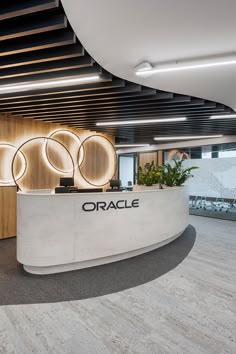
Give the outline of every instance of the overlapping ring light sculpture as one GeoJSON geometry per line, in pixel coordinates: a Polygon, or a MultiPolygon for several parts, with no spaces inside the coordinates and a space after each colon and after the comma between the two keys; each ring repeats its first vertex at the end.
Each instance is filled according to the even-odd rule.
{"type": "MultiPolygon", "coordinates": [[[[22,178],[26,171],[27,167],[27,161],[25,156],[20,150],[19,155],[21,166],[20,170],[18,173],[15,177],[15,181],[20,180],[18,179],[22,178]]],[[[9,143],[1,143],[0,145],[0,149],[11,149],[15,151],[15,152],[17,151],[17,147],[9,143]]],[[[13,177],[12,179],[0,179],[0,185],[9,185],[13,183],[14,181],[13,177]]]]}
{"type": "MultiPolygon", "coordinates": [[[[64,173],[71,173],[74,178],[75,170],[78,169],[82,178],[89,184],[96,187],[99,186],[103,186],[110,182],[108,181],[113,178],[116,172],[117,166],[117,157],[115,149],[113,145],[110,140],[102,135],[97,134],[91,135],[86,138],[81,142],[80,138],[74,133],[68,130],[61,130],[63,129],[52,132],[49,136],[42,136],[36,137],[29,139],[23,143],[17,148],[13,146],[16,151],[13,157],[11,166],[12,176],[13,177],[12,181],[21,191],[18,181],[22,178],[26,171],[27,167],[27,162],[25,157],[21,150],[26,144],[34,140],[40,139],[44,139],[46,143],[44,144],[45,152],[45,156],[50,166],[55,172],[64,173]],[[82,171],[81,167],[85,160],[84,144],[91,139],[102,139],[103,141],[102,145],[108,144],[109,148],[113,151],[114,164],[114,168],[109,171],[111,173],[107,176],[107,180],[102,183],[94,183],[88,179],[82,171]],[[57,168],[50,160],[47,153],[48,145],[48,141],[53,141],[59,144],[66,150],[69,155],[72,162],[72,170],[62,170],[57,168]],[[75,163],[71,153],[67,147],[62,143],[56,139],[52,138],[55,134],[59,132],[73,136],[77,140],[79,144],[77,156],[75,163]],[[18,153],[24,158],[25,164],[24,172],[15,176],[14,171],[14,165],[16,157],[18,153]]],[[[109,154],[109,160],[111,157],[109,154]]]]}
{"type": "MultiPolygon", "coordinates": [[[[117,168],[117,155],[114,147],[110,140],[102,135],[96,134],[88,136],[85,140],[84,140],[79,148],[78,153],[78,159],[80,155],[80,151],[83,147],[84,150],[84,147],[85,143],[92,139],[96,139],[94,140],[100,139],[104,140],[104,141],[112,150],[114,154],[114,168],[108,180],[103,183],[92,183],[85,175],[82,171],[82,165],[86,158],[84,158],[82,163],[78,165],[78,168],[83,179],[89,184],[95,187],[101,187],[106,185],[109,181],[109,180],[113,178],[116,172],[117,168]]],[[[84,155],[85,157],[85,153],[84,151],[84,155]]],[[[98,143],[98,141],[95,142],[98,143]]]]}
{"type": "MultiPolygon", "coordinates": [[[[52,138],[57,134],[62,134],[67,135],[75,139],[78,144],[78,149],[82,144],[81,140],[78,135],[71,131],[63,129],[58,129],[53,132],[47,137],[52,138]]],[[[63,170],[55,166],[51,160],[48,154],[48,141],[47,139],[45,146],[45,151],[47,159],[49,163],[52,167],[54,169],[61,173],[65,173],[74,172],[71,170],[63,170]]],[[[84,157],[84,151],[82,148],[81,153],[82,151],[81,156],[78,156],[74,169],[77,169],[79,164],[80,165],[83,161],[84,157]]],[[[58,140],[55,138],[54,138],[54,139],[58,140]]]]}
{"type": "Polygon", "coordinates": [[[172,160],[174,158],[175,154],[180,160],[185,159],[189,159],[189,155],[186,152],[178,150],[179,149],[175,149],[171,150],[168,154],[168,160],[172,160]]]}
{"type": "Polygon", "coordinates": [[[21,152],[21,150],[23,147],[24,146],[32,141],[38,140],[41,139],[39,140],[49,141],[47,140],[53,141],[59,144],[66,150],[70,157],[72,164],[73,168],[72,170],[73,172],[72,177],[74,177],[75,166],[74,161],[69,150],[60,142],[58,140],[44,136],[38,136],[40,137],[35,137],[27,140],[19,146],[13,157],[12,162],[11,168],[12,174],[13,179],[15,184],[18,188],[20,191],[21,189],[19,185],[16,180],[14,172],[14,163],[18,152],[21,152]]]}

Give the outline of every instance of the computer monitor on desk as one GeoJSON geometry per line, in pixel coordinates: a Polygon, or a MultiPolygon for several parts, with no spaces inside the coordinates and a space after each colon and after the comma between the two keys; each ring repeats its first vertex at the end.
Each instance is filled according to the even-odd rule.
{"type": "Polygon", "coordinates": [[[74,193],[77,189],[77,187],[74,187],[74,178],[72,177],[61,177],[60,180],[60,187],[56,187],[55,189],[55,193],[72,193],[72,190],[74,193]]]}
{"type": "Polygon", "coordinates": [[[106,192],[118,192],[123,191],[123,188],[121,186],[121,180],[117,179],[113,179],[111,180],[110,181],[110,189],[106,189],[106,192]]]}
{"type": "Polygon", "coordinates": [[[65,187],[69,187],[74,186],[74,178],[72,177],[61,177],[60,180],[60,186],[65,187]]]}
{"type": "Polygon", "coordinates": [[[112,179],[111,181],[110,179],[110,185],[111,189],[120,189],[121,185],[121,180],[116,179],[112,179]]]}

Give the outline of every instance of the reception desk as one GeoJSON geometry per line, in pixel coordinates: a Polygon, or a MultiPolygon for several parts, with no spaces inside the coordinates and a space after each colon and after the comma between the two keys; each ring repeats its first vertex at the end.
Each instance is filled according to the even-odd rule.
{"type": "Polygon", "coordinates": [[[34,193],[17,192],[17,260],[22,263],[26,271],[37,274],[46,274],[66,271],[99,265],[120,260],[144,253],[167,244],[182,234],[188,224],[188,194],[185,187],[172,187],[174,188],[133,191],[133,192],[66,194],[34,193]]]}

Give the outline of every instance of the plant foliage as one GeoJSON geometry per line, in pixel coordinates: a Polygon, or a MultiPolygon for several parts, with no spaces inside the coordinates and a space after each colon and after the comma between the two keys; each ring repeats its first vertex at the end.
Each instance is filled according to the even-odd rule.
{"type": "Polygon", "coordinates": [[[155,167],[154,162],[153,160],[151,163],[146,163],[143,169],[141,166],[139,166],[138,171],[138,184],[150,186],[154,184],[159,183],[159,181],[161,173],[161,167],[155,167]]]}
{"type": "Polygon", "coordinates": [[[155,166],[154,161],[151,163],[147,163],[143,168],[139,166],[138,171],[138,185],[145,185],[150,186],[158,183],[161,185],[163,184],[170,187],[175,186],[180,186],[184,184],[188,178],[192,176],[191,171],[198,168],[194,166],[184,169],[182,165],[184,160],[177,161],[173,159],[174,164],[167,163],[162,166],[155,166]]]}
{"type": "Polygon", "coordinates": [[[188,178],[191,177],[191,171],[198,168],[194,166],[184,169],[182,165],[184,160],[179,160],[181,161],[172,160],[174,161],[174,165],[172,167],[172,165],[168,163],[162,166],[162,183],[163,183],[168,186],[180,186],[185,183],[188,178]]]}

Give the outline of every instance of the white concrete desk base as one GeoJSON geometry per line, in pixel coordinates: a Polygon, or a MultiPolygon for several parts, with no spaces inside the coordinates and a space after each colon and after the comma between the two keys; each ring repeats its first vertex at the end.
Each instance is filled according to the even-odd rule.
{"type": "Polygon", "coordinates": [[[184,231],[188,224],[188,194],[185,187],[176,187],[160,190],[129,192],[73,194],[35,194],[19,192],[17,196],[17,260],[24,265],[26,271],[37,274],[47,274],[74,270],[108,263],[135,256],[165,245],[175,239],[184,231]]]}

